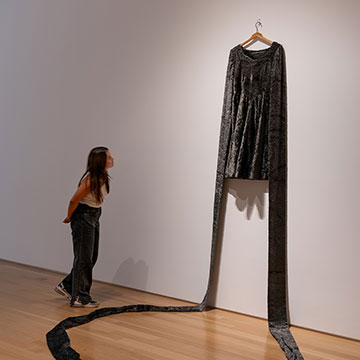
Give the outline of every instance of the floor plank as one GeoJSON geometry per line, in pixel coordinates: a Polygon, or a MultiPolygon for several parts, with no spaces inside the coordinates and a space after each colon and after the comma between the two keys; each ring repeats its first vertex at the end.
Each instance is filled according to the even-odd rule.
{"type": "MultiPolygon", "coordinates": [[[[99,319],[85,325],[68,330],[72,346],[80,354],[83,360],[111,360],[115,359],[142,360],[273,360],[285,359],[283,352],[270,334],[265,320],[221,310],[215,309],[201,313],[126,313],[99,319]]],[[[54,326],[66,317],[86,314],[93,310],[71,308],[66,300],[53,292],[54,285],[61,279],[61,275],[54,272],[0,260],[0,287],[2,291],[0,299],[0,360],[53,359],[46,345],[45,335],[54,326]]],[[[329,335],[292,326],[292,332],[306,360],[360,360],[360,342],[329,335]]],[[[150,303],[156,305],[190,305],[185,302],[109,284],[94,282],[93,295],[104,307],[143,303],[150,303]]]]}

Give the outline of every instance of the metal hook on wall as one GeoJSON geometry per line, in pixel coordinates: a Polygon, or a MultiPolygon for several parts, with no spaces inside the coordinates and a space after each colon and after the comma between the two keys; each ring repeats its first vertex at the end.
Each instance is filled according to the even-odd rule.
{"type": "Polygon", "coordinates": [[[258,26],[264,27],[263,26],[261,20],[262,19],[258,19],[256,23],[255,24],[256,32],[258,32],[258,26]]]}

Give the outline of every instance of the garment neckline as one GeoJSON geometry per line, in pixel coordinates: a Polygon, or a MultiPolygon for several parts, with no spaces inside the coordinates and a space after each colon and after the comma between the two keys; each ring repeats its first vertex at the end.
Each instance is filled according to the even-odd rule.
{"type": "Polygon", "coordinates": [[[273,41],[271,45],[267,48],[258,50],[253,50],[245,49],[243,46],[239,45],[240,54],[246,59],[248,59],[250,61],[256,62],[265,58],[270,55],[277,46],[278,45],[280,45],[277,42],[273,41]],[[251,54],[256,54],[254,53],[258,53],[262,55],[260,55],[255,58],[251,57],[251,54]]]}

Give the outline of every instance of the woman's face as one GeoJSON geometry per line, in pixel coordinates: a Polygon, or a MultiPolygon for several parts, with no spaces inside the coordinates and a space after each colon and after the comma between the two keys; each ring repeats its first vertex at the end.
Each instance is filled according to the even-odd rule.
{"type": "Polygon", "coordinates": [[[110,151],[108,149],[106,152],[107,157],[106,161],[106,165],[105,170],[106,170],[113,167],[114,163],[114,159],[111,155],[110,151]]]}

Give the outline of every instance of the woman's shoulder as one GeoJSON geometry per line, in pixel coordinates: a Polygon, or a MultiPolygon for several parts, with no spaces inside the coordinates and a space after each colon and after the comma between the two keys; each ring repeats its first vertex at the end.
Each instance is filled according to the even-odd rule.
{"type": "Polygon", "coordinates": [[[79,186],[83,184],[84,185],[87,187],[91,186],[90,185],[90,178],[89,174],[88,174],[83,177],[83,178],[80,182],[79,186]]]}

